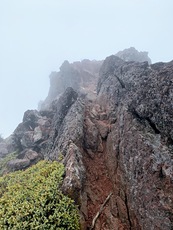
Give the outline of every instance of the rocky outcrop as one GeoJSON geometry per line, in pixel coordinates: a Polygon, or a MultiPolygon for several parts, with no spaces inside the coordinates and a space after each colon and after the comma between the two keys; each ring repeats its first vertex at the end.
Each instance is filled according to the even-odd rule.
{"type": "Polygon", "coordinates": [[[60,72],[52,72],[50,76],[50,87],[48,95],[44,102],[40,105],[39,106],[41,110],[48,109],[50,104],[53,100],[58,99],[63,92],[64,92],[66,88],[71,87],[75,90],[80,94],[88,95],[90,97],[94,97],[96,94],[96,87],[99,75],[99,72],[102,61],[96,61],[94,60],[92,61],[85,59],[83,61],[79,62],[70,63],[67,61],[64,62],[60,68],[60,72]]]}
{"type": "Polygon", "coordinates": [[[149,65],[150,63],[151,65],[151,60],[148,56],[148,52],[144,51],[138,52],[140,51],[138,51],[133,47],[129,47],[131,48],[126,49],[115,54],[117,56],[123,60],[128,62],[132,61],[139,62],[143,62],[147,61],[149,65]]]}
{"type": "Polygon", "coordinates": [[[173,225],[173,197],[171,193],[173,177],[172,158],[172,139],[171,135],[172,119],[172,103],[171,103],[173,84],[172,85],[173,73],[173,62],[161,64],[157,64],[149,66],[148,63],[131,63],[123,62],[118,58],[111,56],[106,59],[102,67],[107,66],[107,71],[102,71],[100,80],[98,86],[98,94],[101,104],[103,96],[107,102],[108,117],[112,117],[116,118],[114,123],[111,124],[111,130],[107,138],[106,147],[108,155],[106,163],[108,172],[112,182],[114,198],[112,196],[112,201],[118,212],[114,216],[119,222],[122,229],[171,229],[173,225]],[[109,64],[111,68],[108,68],[109,64]]]}
{"type": "Polygon", "coordinates": [[[15,160],[14,159],[7,164],[8,171],[13,171],[26,168],[37,162],[41,159],[57,159],[57,153],[55,154],[53,153],[54,147],[57,144],[56,139],[61,138],[63,143],[64,134],[61,135],[61,127],[65,118],[67,119],[67,114],[73,104],[77,99],[77,93],[71,88],[67,88],[63,95],[57,100],[53,101],[49,110],[45,111],[30,110],[26,111],[23,118],[23,122],[18,125],[13,134],[9,145],[12,152],[17,151],[18,153],[15,160]]]}
{"type": "MultiPolygon", "coordinates": [[[[164,230],[171,230],[173,226],[173,197],[172,193],[173,187],[173,135],[172,131],[173,125],[172,109],[173,85],[173,62],[149,65],[146,56],[144,62],[140,62],[139,57],[137,61],[125,58],[121,59],[115,55],[106,58],[100,68],[100,74],[97,86],[97,96],[90,98],[80,93],[77,88],[81,86],[76,83],[81,81],[80,68],[83,73],[84,68],[93,73],[98,73],[98,65],[91,66],[89,61],[70,64],[65,61],[59,74],[70,72],[74,74],[76,90],[69,88],[57,99],[49,104],[49,108],[40,111],[30,110],[24,114],[23,122],[16,129],[9,147],[19,151],[16,158],[8,162],[8,169],[12,171],[26,168],[42,159],[57,160],[63,162],[66,170],[62,187],[62,191],[74,199],[79,208],[82,229],[111,230],[139,230],[157,229],[164,230]]],[[[55,94],[52,98],[57,97],[55,89],[55,94]]]]}
{"type": "MultiPolygon", "coordinates": [[[[80,94],[88,95],[88,97],[93,99],[96,95],[96,87],[99,76],[100,68],[103,62],[104,61],[97,61],[95,60],[91,61],[87,59],[83,59],[85,60],[70,63],[66,60],[62,65],[59,72],[52,72],[50,76],[50,87],[48,95],[44,102],[40,103],[39,106],[39,110],[42,110],[49,109],[49,106],[53,100],[58,99],[66,89],[67,87],[71,87],[75,90],[80,94]]],[[[148,52],[139,52],[134,48],[132,47],[119,52],[115,55],[126,61],[132,61],[141,62],[148,61],[149,64],[151,64],[151,60],[148,56],[148,52]]]]}

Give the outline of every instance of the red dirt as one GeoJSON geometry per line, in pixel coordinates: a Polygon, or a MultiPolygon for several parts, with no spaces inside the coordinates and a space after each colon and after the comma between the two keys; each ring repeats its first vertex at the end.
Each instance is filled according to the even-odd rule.
{"type": "MultiPolygon", "coordinates": [[[[94,153],[94,157],[92,158],[91,159],[87,153],[84,154],[84,162],[86,169],[87,175],[85,184],[84,189],[86,191],[87,195],[87,204],[88,216],[86,220],[87,226],[89,228],[91,227],[92,221],[98,211],[99,211],[101,206],[104,202],[107,197],[112,191],[112,185],[108,175],[105,163],[106,158],[105,143],[103,143],[104,147],[104,151],[101,153],[94,153]]],[[[103,227],[105,220],[104,209],[103,211],[99,217],[100,225],[100,230],[105,228],[103,227]]]]}

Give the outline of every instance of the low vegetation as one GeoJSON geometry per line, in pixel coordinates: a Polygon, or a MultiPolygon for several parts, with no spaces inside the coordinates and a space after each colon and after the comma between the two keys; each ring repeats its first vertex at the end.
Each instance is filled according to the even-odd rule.
{"type": "Polygon", "coordinates": [[[79,218],[77,209],[72,200],[61,192],[60,187],[62,182],[62,178],[64,173],[64,166],[60,163],[56,162],[40,161],[39,163],[24,171],[19,171],[12,173],[6,175],[0,178],[0,229],[6,229],[23,230],[27,229],[52,230],[56,229],[63,230],[79,230],[79,218]]]}

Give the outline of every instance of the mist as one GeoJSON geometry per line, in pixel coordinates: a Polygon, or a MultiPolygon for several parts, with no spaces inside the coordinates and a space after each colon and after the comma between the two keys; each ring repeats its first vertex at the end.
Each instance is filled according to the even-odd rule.
{"type": "Polygon", "coordinates": [[[111,0],[104,1],[78,0],[64,1],[50,0],[14,0],[2,0],[0,3],[0,27],[1,31],[0,42],[0,126],[0,133],[5,137],[11,134],[18,124],[22,121],[23,113],[28,109],[36,109],[39,101],[44,100],[47,95],[49,87],[49,76],[52,71],[57,71],[65,59],[71,62],[84,59],[97,60],[103,60],[108,56],[126,48],[134,46],[138,51],[148,51],[151,59],[152,63],[160,61],[166,62],[173,59],[173,46],[172,42],[173,32],[173,27],[170,25],[173,20],[173,2],[170,0],[163,1],[149,0],[144,1],[134,0],[123,0],[119,1],[111,0]]]}

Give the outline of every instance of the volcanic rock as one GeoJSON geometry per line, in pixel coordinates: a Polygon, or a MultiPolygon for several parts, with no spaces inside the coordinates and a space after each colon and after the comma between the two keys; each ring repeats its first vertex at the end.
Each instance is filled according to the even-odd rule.
{"type": "Polygon", "coordinates": [[[128,62],[132,61],[139,62],[143,62],[147,61],[149,65],[150,63],[151,65],[151,60],[148,56],[148,52],[144,51],[143,52],[141,51],[142,52],[137,51],[134,47],[129,47],[131,48],[126,49],[115,54],[117,56],[123,60],[128,62]]]}
{"type": "Polygon", "coordinates": [[[83,230],[89,229],[106,230],[126,230],[130,229],[145,230],[152,229],[169,230],[173,228],[173,134],[173,105],[172,101],[173,93],[173,61],[168,63],[157,63],[151,65],[146,52],[140,53],[132,48],[106,58],[103,64],[86,60],[70,64],[66,61],[62,66],[59,73],[54,73],[49,94],[41,111],[30,110],[25,113],[23,121],[15,130],[13,136],[13,141],[10,142],[14,149],[19,151],[17,157],[7,164],[11,171],[27,168],[41,159],[57,160],[65,164],[65,173],[62,187],[62,191],[72,197],[78,205],[81,218],[81,226],[83,230]],[[84,93],[97,90],[97,95],[89,97],[81,93],[81,86],[85,88],[84,93]],[[64,85],[65,93],[59,89],[60,84],[64,85]],[[76,89],[66,88],[70,85],[76,89]],[[96,87],[96,79],[97,75],[98,82],[96,87]]]}
{"type": "Polygon", "coordinates": [[[60,72],[52,72],[50,76],[50,87],[48,95],[44,102],[40,105],[39,106],[41,110],[44,110],[49,108],[50,104],[53,100],[58,99],[62,93],[67,89],[65,88],[71,87],[80,94],[83,95],[87,95],[90,97],[95,97],[96,93],[96,89],[97,81],[99,76],[99,72],[102,62],[103,61],[96,61],[94,60],[92,61],[85,59],[83,61],[79,62],[80,61],[76,62],[70,64],[68,61],[64,61],[64,62],[60,68],[60,72]]]}

